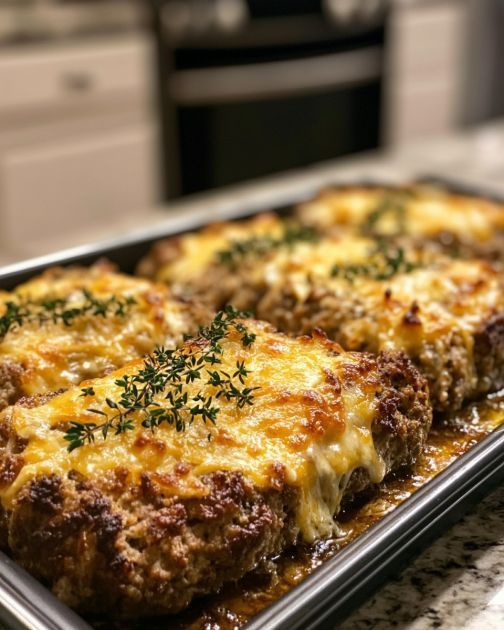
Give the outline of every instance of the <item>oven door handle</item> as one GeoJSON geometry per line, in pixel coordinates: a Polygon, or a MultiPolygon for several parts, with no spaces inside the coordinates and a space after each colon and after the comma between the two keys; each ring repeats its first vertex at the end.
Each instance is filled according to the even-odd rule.
{"type": "Polygon", "coordinates": [[[172,75],[169,85],[170,95],[176,104],[187,106],[199,106],[287,97],[320,91],[368,83],[379,79],[382,74],[383,49],[377,46],[351,51],[294,60],[177,71],[172,75]]]}

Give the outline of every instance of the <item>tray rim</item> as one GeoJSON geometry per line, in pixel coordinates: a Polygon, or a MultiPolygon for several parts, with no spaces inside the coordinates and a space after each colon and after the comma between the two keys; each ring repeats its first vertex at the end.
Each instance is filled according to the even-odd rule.
{"type": "MultiPolygon", "coordinates": [[[[446,520],[435,527],[428,525],[395,554],[393,566],[390,562],[374,570],[373,579],[393,569],[405,553],[411,553],[411,547],[429,534],[442,532],[467,509],[478,492],[486,494],[498,483],[504,481],[504,424],[493,431],[381,519],[297,585],[245,624],[249,630],[289,630],[319,627],[327,616],[341,610],[345,616],[371,594],[367,589],[372,582],[371,578],[349,588],[337,607],[327,608],[330,592],[334,594],[338,577],[342,574],[342,568],[335,572],[333,564],[345,562],[343,569],[348,572],[353,563],[362,563],[362,555],[384,540],[383,530],[395,531],[394,526],[414,521],[420,512],[427,510],[427,515],[436,513],[436,500],[439,508],[448,503],[445,511],[440,511],[437,520],[444,516],[446,520]],[[316,612],[326,605],[325,613],[316,617],[308,606],[315,596],[319,597],[316,612]],[[464,480],[465,493],[454,504],[452,500],[457,494],[456,481],[464,480]],[[475,472],[480,474],[481,479],[471,485],[471,477],[475,472]],[[324,580],[322,585],[315,583],[324,580]]],[[[283,211],[314,196],[322,188],[309,190],[302,194],[288,194],[276,199],[273,208],[265,209],[264,198],[249,204],[224,203],[222,207],[214,208],[210,216],[206,208],[196,208],[184,214],[185,202],[178,203],[176,208],[182,210],[169,217],[169,209],[166,221],[151,227],[133,230],[124,236],[113,237],[43,255],[0,267],[0,288],[9,288],[50,267],[60,265],[87,264],[115,251],[148,245],[158,240],[200,228],[215,220],[238,220],[266,211],[283,211]]],[[[56,598],[50,591],[7,556],[0,551],[0,619],[14,628],[29,628],[35,630],[66,630],[70,628],[88,630],[92,627],[75,612],[56,598]]],[[[441,186],[452,192],[500,201],[495,195],[440,177],[426,175],[402,184],[381,182],[377,180],[327,184],[321,188],[367,187],[399,187],[417,184],[432,184],[441,186]]],[[[198,195],[198,201],[204,200],[205,195],[198,195]]]]}

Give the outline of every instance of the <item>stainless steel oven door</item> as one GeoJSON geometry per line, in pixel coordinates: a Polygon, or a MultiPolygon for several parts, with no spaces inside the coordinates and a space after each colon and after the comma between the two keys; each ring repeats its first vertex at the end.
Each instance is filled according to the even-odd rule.
{"type": "Polygon", "coordinates": [[[382,49],[379,45],[365,48],[303,58],[252,64],[178,70],[170,77],[169,90],[176,107],[180,163],[181,193],[186,194],[301,166],[361,150],[373,148],[379,144],[379,132],[382,66],[382,49]]]}

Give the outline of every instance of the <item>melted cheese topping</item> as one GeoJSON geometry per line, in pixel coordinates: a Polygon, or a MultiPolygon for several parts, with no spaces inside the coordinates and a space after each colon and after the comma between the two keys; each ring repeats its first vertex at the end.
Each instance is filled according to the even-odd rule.
{"type": "Polygon", "coordinates": [[[289,251],[278,251],[275,255],[255,266],[257,275],[269,286],[281,288],[286,282],[294,288],[300,300],[305,300],[313,289],[313,284],[322,285],[336,295],[342,296],[351,294],[359,298],[368,311],[383,307],[395,310],[400,306],[409,309],[413,301],[420,305],[423,314],[427,315],[431,326],[435,328],[444,319],[443,325],[457,323],[473,331],[483,317],[504,305],[502,275],[485,261],[452,259],[441,255],[425,255],[412,249],[406,252],[408,260],[418,266],[409,272],[400,271],[388,279],[376,280],[363,273],[357,276],[350,282],[340,275],[332,276],[331,271],[334,266],[366,264],[373,248],[374,240],[346,235],[327,238],[315,244],[300,244],[289,251]],[[386,300],[385,292],[388,288],[391,296],[386,300]]]}
{"type": "MultiPolygon", "coordinates": [[[[365,223],[370,214],[385,200],[395,201],[405,208],[404,227],[406,233],[415,236],[433,236],[443,232],[450,232],[463,238],[484,241],[492,238],[497,230],[504,230],[504,205],[482,199],[452,195],[430,188],[418,187],[406,192],[393,189],[369,188],[354,188],[324,191],[313,200],[301,205],[298,210],[298,216],[306,223],[324,228],[335,225],[356,226],[365,223]]],[[[384,212],[372,228],[379,234],[395,234],[398,230],[398,224],[393,212],[384,212]]]]}
{"type": "MultiPolygon", "coordinates": [[[[444,354],[453,335],[458,335],[467,355],[468,380],[475,386],[477,377],[472,359],[475,334],[484,322],[496,312],[504,309],[504,278],[489,263],[479,260],[454,260],[441,256],[421,261],[419,267],[408,273],[399,273],[387,280],[374,280],[364,275],[358,276],[351,282],[339,276],[331,277],[331,270],[334,264],[339,265],[365,263],[369,258],[369,242],[365,239],[348,236],[329,238],[315,244],[301,244],[291,252],[279,252],[262,267],[255,266],[256,284],[265,283],[274,294],[286,291],[294,294],[301,304],[314,293],[334,296],[334,318],[340,316],[336,338],[348,349],[366,349],[376,352],[387,350],[403,350],[412,356],[418,356],[432,348],[440,355],[444,354]]],[[[329,330],[336,328],[332,322],[325,322],[322,327],[329,325],[329,330]]],[[[407,256],[414,261],[417,255],[412,250],[407,256]]],[[[262,316],[268,316],[266,308],[259,311],[262,316]]],[[[321,298],[321,310],[325,306],[321,298]]]]}
{"type": "Polygon", "coordinates": [[[173,249],[171,259],[160,266],[156,273],[156,278],[160,281],[171,283],[182,284],[191,280],[198,275],[201,271],[216,260],[218,252],[228,249],[233,242],[261,236],[279,237],[283,232],[285,223],[275,214],[261,214],[250,220],[238,222],[215,223],[197,232],[187,234],[176,239],[176,245],[173,249]]]}
{"type": "MultiPolygon", "coordinates": [[[[287,483],[300,489],[300,503],[296,521],[306,542],[333,533],[333,516],[338,509],[345,483],[354,469],[362,467],[367,470],[373,482],[380,482],[385,474],[385,467],[374,446],[371,427],[376,414],[376,393],[381,386],[374,361],[360,355],[342,352],[339,346],[321,338],[294,340],[271,331],[265,323],[247,322],[247,327],[258,335],[252,347],[244,348],[236,334],[223,341],[223,370],[232,371],[237,360],[244,361],[250,371],[245,385],[260,388],[255,394],[254,404],[241,409],[231,402],[220,399],[216,426],[210,428],[198,420],[181,434],[166,424],[159,427],[154,435],[140,428],[119,436],[110,435],[104,442],[99,435],[95,444],[86,445],[68,454],[62,432],[69,421],[96,422],[97,416],[88,411],[89,407],[110,411],[104,403],[105,397],[116,398],[120,392],[115,382],[119,375],[134,373],[144,365],[138,361],[103,379],[92,381],[96,396],[91,400],[80,396],[80,389],[72,389],[38,408],[11,407],[3,413],[9,415],[16,434],[28,441],[23,457],[25,464],[17,478],[2,494],[3,504],[8,507],[22,487],[33,478],[46,474],[64,475],[72,469],[91,479],[119,466],[127,468],[134,482],[143,472],[154,473],[164,492],[187,496],[200,496],[206,490],[198,480],[202,475],[216,471],[240,471],[262,489],[274,484],[280,465],[287,483]],[[183,479],[170,475],[178,461],[190,464],[191,472],[183,479]],[[362,376],[349,378],[349,367],[363,361],[362,376]]],[[[202,387],[200,381],[189,386],[189,393],[202,387]]],[[[210,385],[203,385],[206,396],[215,392],[210,385]]],[[[165,399],[161,394],[158,399],[161,405],[165,399]]]]}
{"type": "MultiPolygon", "coordinates": [[[[44,393],[77,384],[84,379],[99,376],[149,352],[157,345],[164,344],[174,345],[188,329],[181,304],[171,298],[167,288],[148,281],[115,273],[101,266],[89,269],[52,270],[18,287],[7,299],[15,301],[19,298],[35,300],[61,298],[68,299],[71,306],[79,307],[84,302],[83,289],[87,289],[96,297],[104,300],[114,295],[120,298],[133,297],[137,303],[127,308],[125,317],[110,313],[103,317],[90,314],[75,319],[69,327],[60,322],[26,323],[9,331],[0,342],[0,361],[4,359],[22,366],[22,387],[25,394],[32,395],[44,393]]],[[[6,299],[0,308],[2,314],[6,299]]]]}

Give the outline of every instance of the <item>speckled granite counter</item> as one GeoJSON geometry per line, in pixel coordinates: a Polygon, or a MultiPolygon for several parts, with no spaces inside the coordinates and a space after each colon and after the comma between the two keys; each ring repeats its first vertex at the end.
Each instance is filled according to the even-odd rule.
{"type": "Polygon", "coordinates": [[[504,626],[504,487],[500,487],[434,543],[397,577],[387,584],[371,599],[340,626],[341,630],[383,630],[395,627],[416,630],[427,630],[433,628],[475,630],[502,630],[504,626]]]}

